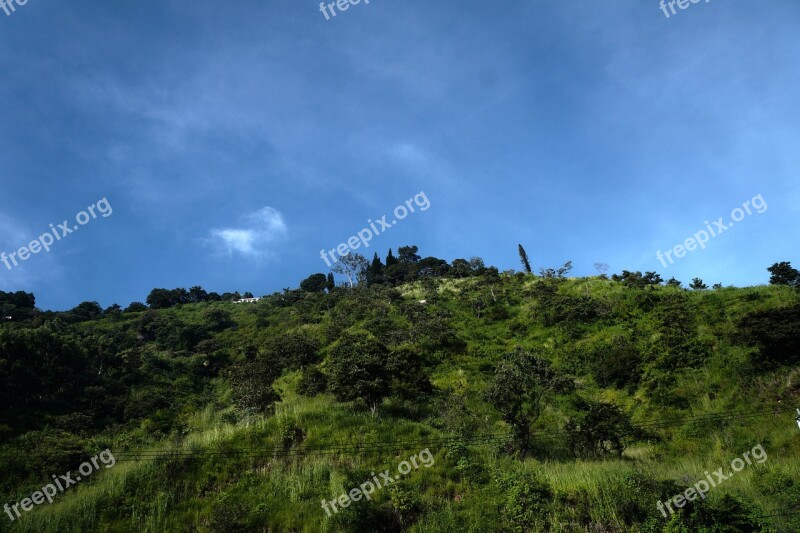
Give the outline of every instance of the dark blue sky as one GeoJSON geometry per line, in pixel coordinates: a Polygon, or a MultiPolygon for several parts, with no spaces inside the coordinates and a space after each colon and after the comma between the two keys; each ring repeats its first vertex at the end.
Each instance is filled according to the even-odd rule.
{"type": "Polygon", "coordinates": [[[482,2],[370,0],[326,21],[316,1],[138,1],[30,0],[8,17],[0,10],[0,251],[10,253],[104,197],[114,209],[111,217],[98,218],[9,271],[0,263],[0,289],[34,291],[40,308],[66,309],[88,299],[109,305],[144,299],[152,288],[199,285],[218,292],[238,290],[263,294],[298,284],[308,274],[328,270],[320,255],[423,190],[432,204],[373,239],[367,254],[414,243],[423,254],[451,259],[478,255],[501,269],[518,268],[517,243],[524,244],[536,269],[574,260],[576,275],[594,274],[593,262],[607,262],[612,270],[657,270],[664,276],[740,285],[765,283],[769,264],[786,259],[797,263],[800,151],[800,4],[795,0],[699,2],[667,19],[655,0],[482,2]],[[768,206],[665,269],[655,254],[676,245],[760,193],[768,206]]]}

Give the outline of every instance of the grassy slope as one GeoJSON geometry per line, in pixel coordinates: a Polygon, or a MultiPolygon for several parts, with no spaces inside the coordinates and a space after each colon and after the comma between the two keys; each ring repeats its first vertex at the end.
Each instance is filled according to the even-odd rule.
{"type": "MultiPolygon", "coordinates": [[[[358,528],[325,519],[319,501],[334,498],[374,472],[395,468],[399,461],[420,450],[420,446],[401,453],[284,458],[226,459],[208,455],[198,459],[145,460],[121,463],[60,498],[55,504],[38,508],[17,525],[20,531],[225,531],[225,523],[265,531],[331,531],[358,528]]],[[[531,469],[542,474],[557,494],[567,499],[580,493],[591,523],[605,530],[634,530],[621,515],[621,486],[629,473],[640,472],[657,479],[696,480],[761,442],[770,458],[762,467],[748,467],[711,494],[712,499],[733,492],[768,514],[783,511],[785,503],[769,495],[756,478],[759,471],[800,480],[798,429],[788,414],[730,423],[724,427],[678,427],[665,431],[663,444],[640,444],[628,449],[623,460],[571,461],[542,443],[536,457],[522,463],[507,457],[495,443],[470,447],[470,457],[483,473],[472,477],[456,467],[445,448],[431,446],[437,465],[411,472],[402,485],[425,509],[413,531],[502,531],[511,526],[499,515],[507,497],[493,480],[506,473],[531,469]]],[[[479,396],[499,356],[517,346],[544,350],[556,364],[569,368],[568,352],[577,346],[594,344],[616,333],[636,331],[643,343],[658,344],[661,333],[652,315],[635,304],[639,292],[599,279],[571,279],[560,286],[559,293],[603,299],[629,311],[627,319],[599,321],[570,334],[536,320],[537,300],[529,296],[535,280],[511,280],[494,296],[509,302],[507,318],[479,318],[468,303],[474,279],[441,282],[438,300],[428,308],[452,313],[451,324],[467,346],[458,353],[436,358],[430,376],[437,389],[463,392],[480,433],[508,430],[495,413],[479,396]]],[[[583,394],[619,403],[639,422],[673,416],[688,416],[738,409],[789,398],[800,392],[800,370],[752,377],[746,373],[749,351],[728,341],[739,319],[749,312],[792,304],[797,296],[779,286],[686,293],[698,315],[698,336],[713,341],[713,352],[699,369],[675,369],[675,390],[688,401],[688,408],[676,412],[654,404],[641,389],[599,388],[588,371],[578,375],[583,394]]],[[[421,440],[444,436],[441,418],[432,406],[408,416],[407,406],[384,404],[375,417],[353,405],[336,403],[328,394],[309,399],[294,393],[299,373],[287,374],[277,383],[283,397],[273,417],[232,421],[224,383],[217,383],[218,400],[187,414],[187,433],[181,443],[165,440],[157,447],[213,451],[242,447],[278,446],[285,427],[300,427],[306,434],[305,444],[347,441],[421,440]]],[[[242,338],[263,339],[292,321],[290,311],[282,310],[259,328],[253,307],[210,303],[232,311],[239,328],[222,333],[222,341],[236,344],[242,338]]],[[[566,418],[566,408],[556,401],[537,423],[537,429],[560,429],[566,418]]],[[[570,505],[554,509],[548,518],[554,529],[570,530],[570,505]]],[[[207,303],[166,310],[187,322],[198,321],[207,303]]],[[[403,288],[406,301],[425,297],[426,292],[418,285],[403,288]]],[[[776,518],[770,522],[789,531],[799,523],[776,518]]],[[[376,507],[393,496],[391,490],[376,492],[376,507]]],[[[123,436],[111,450],[125,450],[130,435],[123,436]]],[[[319,323],[301,326],[319,332],[328,317],[319,323]]],[[[650,515],[659,518],[654,503],[650,515]]],[[[146,426],[138,437],[145,440],[146,426]]]]}

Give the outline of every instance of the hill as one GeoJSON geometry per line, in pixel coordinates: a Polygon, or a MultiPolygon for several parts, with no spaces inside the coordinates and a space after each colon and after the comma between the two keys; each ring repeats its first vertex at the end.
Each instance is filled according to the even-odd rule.
{"type": "Polygon", "coordinates": [[[536,275],[484,269],[467,274],[433,275],[388,284],[374,278],[355,287],[329,287],[325,279],[250,302],[170,300],[164,292],[160,304],[102,311],[88,304],[66,313],[40,313],[23,294],[3,305],[18,318],[0,324],[0,470],[0,492],[8,506],[0,530],[21,531],[668,531],[797,531],[800,527],[800,437],[795,410],[800,404],[800,297],[795,289],[782,285],[690,291],[636,274],[567,279],[563,270],[536,275]],[[75,476],[83,462],[93,473],[40,504],[12,508],[69,471],[75,476]]]}

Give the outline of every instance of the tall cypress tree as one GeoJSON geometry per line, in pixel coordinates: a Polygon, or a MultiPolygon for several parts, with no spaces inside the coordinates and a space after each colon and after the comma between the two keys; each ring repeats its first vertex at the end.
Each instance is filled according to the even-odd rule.
{"type": "Polygon", "coordinates": [[[524,268],[527,273],[532,273],[532,271],[527,254],[522,245],[518,244],[518,249],[521,261],[524,268]]]}
{"type": "Polygon", "coordinates": [[[333,274],[329,272],[327,276],[327,282],[326,287],[328,291],[328,292],[332,292],[335,287],[335,282],[333,274]]]}
{"type": "Polygon", "coordinates": [[[398,263],[398,262],[397,258],[395,258],[392,252],[392,251],[390,247],[386,260],[386,266],[387,268],[393,265],[398,263]]]}
{"type": "Polygon", "coordinates": [[[375,253],[371,264],[367,271],[367,280],[369,285],[378,284],[382,284],[384,280],[384,266],[379,258],[377,253],[375,253]]]}

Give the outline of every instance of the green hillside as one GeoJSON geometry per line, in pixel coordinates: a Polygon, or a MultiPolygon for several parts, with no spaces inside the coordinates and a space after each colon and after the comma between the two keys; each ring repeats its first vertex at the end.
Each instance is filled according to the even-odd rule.
{"type": "Polygon", "coordinates": [[[250,304],[220,300],[175,304],[167,290],[143,305],[103,310],[90,302],[66,313],[42,313],[20,295],[7,295],[3,313],[14,318],[0,323],[0,398],[4,405],[0,422],[0,489],[4,503],[15,504],[106,449],[114,462],[100,463],[95,473],[12,520],[5,511],[0,530],[40,532],[101,531],[354,531],[478,532],[533,531],[656,531],[800,531],[800,429],[795,421],[800,398],[800,293],[788,285],[688,290],[635,273],[587,278],[566,278],[566,271],[550,271],[541,276],[482,268],[393,282],[373,277],[355,287],[326,288],[326,277],[306,280],[302,289],[282,291],[250,304]],[[658,505],[713,477],[720,467],[729,477],[700,497],[687,496],[662,514],[658,505]],[[377,488],[385,470],[396,480],[377,488]],[[357,489],[351,499],[321,505],[357,489]],[[744,466],[734,473],[730,464],[739,457],[744,466]]]}

